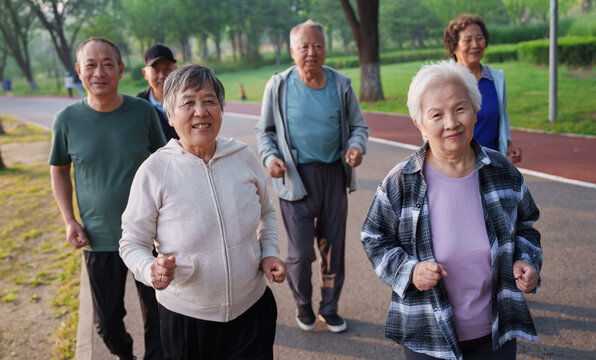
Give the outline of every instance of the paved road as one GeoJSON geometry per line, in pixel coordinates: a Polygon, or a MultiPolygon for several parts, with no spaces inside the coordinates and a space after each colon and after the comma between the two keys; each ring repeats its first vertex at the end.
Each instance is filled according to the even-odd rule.
{"type": "MultiPolygon", "coordinates": [[[[593,188],[566,184],[532,176],[525,176],[529,187],[541,211],[541,219],[536,225],[543,235],[542,245],[544,250],[543,286],[539,294],[527,296],[539,333],[540,341],[535,343],[520,341],[518,347],[519,359],[596,359],[596,296],[594,259],[596,224],[596,192],[593,188]]],[[[342,334],[332,334],[319,325],[313,333],[304,333],[294,323],[294,305],[287,285],[274,284],[272,288],[277,299],[279,313],[275,351],[276,359],[404,359],[400,347],[385,339],[383,329],[389,303],[390,291],[375,275],[362,250],[359,240],[359,232],[378,183],[396,163],[413,151],[407,149],[369,141],[367,156],[358,171],[358,191],[350,195],[346,256],[347,260],[347,277],[340,304],[340,313],[348,319],[349,330],[342,334]]],[[[235,137],[255,147],[253,118],[233,115],[229,107],[222,128],[222,135],[235,137]]],[[[81,333],[93,338],[85,339],[83,335],[79,335],[80,348],[93,350],[93,356],[77,356],[78,359],[111,359],[88,323],[79,325],[81,333]]],[[[135,339],[135,351],[138,356],[142,354],[140,318],[133,288],[128,293],[129,313],[127,323],[135,339]]],[[[90,303],[82,285],[80,316],[81,321],[89,320],[90,303]]],[[[286,254],[286,239],[282,223],[278,221],[282,254],[286,254]]],[[[0,102],[0,113],[6,112],[5,103],[0,102]]],[[[317,304],[320,298],[316,293],[313,302],[317,304]]]]}

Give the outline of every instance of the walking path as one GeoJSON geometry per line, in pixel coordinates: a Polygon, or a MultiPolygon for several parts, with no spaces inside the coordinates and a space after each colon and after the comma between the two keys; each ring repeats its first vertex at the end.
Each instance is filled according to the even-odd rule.
{"type": "MultiPolygon", "coordinates": [[[[584,198],[591,199],[592,191],[584,188],[596,189],[596,138],[586,138],[512,130],[513,141],[523,149],[523,160],[519,165],[522,172],[543,177],[561,177],[553,179],[585,187],[572,190],[584,194],[584,198]]],[[[419,133],[407,116],[372,112],[365,112],[366,121],[371,128],[371,142],[397,144],[403,148],[412,149],[422,143],[419,133]]],[[[91,296],[86,273],[82,268],[80,295],[76,358],[98,360],[113,359],[94,330],[91,296]]],[[[594,354],[586,350],[590,346],[563,344],[550,338],[560,338],[557,328],[566,333],[578,327],[581,331],[577,334],[586,334],[590,336],[589,325],[573,325],[568,318],[554,330],[549,327],[551,323],[557,323],[561,310],[556,308],[556,319],[540,313],[541,328],[548,330],[544,333],[545,342],[536,348],[521,342],[521,351],[528,354],[528,349],[544,348],[543,352],[555,354],[573,354],[573,358],[588,358],[594,354]]],[[[293,324],[293,318],[279,324],[280,342],[277,347],[281,355],[289,350],[300,350],[304,353],[311,353],[316,359],[320,352],[326,354],[327,358],[337,358],[326,353],[325,348],[312,347],[312,342],[327,335],[324,331],[311,334],[297,333],[286,324],[293,324]],[[281,335],[291,336],[291,347],[289,340],[281,335]],[[303,340],[308,344],[301,348],[303,340]]],[[[140,309],[133,281],[128,281],[125,301],[128,314],[125,319],[127,329],[135,339],[142,339],[142,325],[140,309]]],[[[558,297],[549,298],[549,293],[547,288],[540,299],[543,301],[532,303],[536,311],[540,311],[540,307],[552,304],[573,304],[564,309],[575,316],[574,321],[580,322],[576,316],[578,311],[583,311],[587,314],[593,314],[588,306],[580,307],[573,300],[573,292],[558,291],[554,292],[558,297]]],[[[373,332],[380,328],[379,333],[369,338],[364,335],[364,340],[371,342],[367,348],[369,353],[380,352],[394,348],[392,343],[382,339],[382,326],[377,326],[371,331],[372,321],[364,322],[351,319],[355,326],[356,334],[373,332]]],[[[6,98],[0,96],[0,113],[5,113],[38,122],[30,117],[37,113],[46,117],[53,116],[48,109],[36,109],[36,100],[23,102],[23,110],[8,111],[10,106],[4,100],[10,100],[13,109],[21,97],[6,98]]],[[[583,263],[575,260],[570,266],[568,253],[563,253],[564,260],[558,261],[565,266],[552,271],[550,285],[556,288],[558,283],[555,275],[562,274],[564,283],[584,272],[575,269],[572,276],[564,271],[569,267],[583,263]]],[[[225,109],[228,116],[233,113],[257,116],[260,111],[260,105],[253,103],[228,103],[225,109]]],[[[571,234],[564,233],[561,237],[568,242],[575,238],[584,239],[581,231],[591,231],[580,226],[574,226],[571,234]]],[[[350,332],[348,340],[361,347],[369,344],[350,332]]],[[[570,197],[569,193],[561,192],[563,188],[555,186],[549,193],[565,198],[570,197]]],[[[135,341],[134,354],[143,354],[143,341],[135,341]]],[[[551,258],[549,264],[553,264],[561,250],[557,244],[556,251],[551,249],[551,258]]],[[[556,222],[555,229],[544,229],[552,232],[551,236],[565,230],[556,222]]],[[[591,244],[582,253],[574,255],[573,259],[590,253],[591,244]]],[[[365,275],[370,275],[369,264],[365,264],[365,270],[357,269],[365,275]]],[[[556,202],[544,202],[550,205],[545,208],[545,216],[556,202]]],[[[385,153],[405,154],[404,150],[389,150],[385,153]]],[[[385,308],[369,310],[375,313],[384,314],[385,308]]],[[[355,349],[350,348],[345,351],[346,354],[356,353],[355,349]]],[[[572,205],[564,203],[563,209],[571,209],[572,205]]],[[[573,217],[583,218],[576,210],[573,217]]],[[[294,315],[280,314],[282,318],[294,315]]],[[[569,220],[564,218],[563,225],[569,220]]],[[[340,343],[346,345],[340,337],[340,343]]],[[[586,224],[594,223],[588,220],[586,224]]],[[[543,187],[548,186],[545,181],[543,187]]],[[[282,286],[283,291],[288,290],[282,286]]],[[[380,356],[371,358],[384,358],[380,356]]],[[[46,127],[51,124],[51,119],[46,127]]],[[[548,227],[550,223],[543,225],[548,227]]]]}

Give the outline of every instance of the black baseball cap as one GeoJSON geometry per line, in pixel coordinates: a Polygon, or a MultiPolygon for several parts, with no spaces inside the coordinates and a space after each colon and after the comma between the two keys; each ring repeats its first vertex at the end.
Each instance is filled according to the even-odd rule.
{"type": "Polygon", "coordinates": [[[172,52],[168,47],[158,44],[153,46],[152,46],[145,51],[144,56],[144,66],[150,66],[158,60],[163,59],[168,59],[174,62],[176,62],[172,52]]]}

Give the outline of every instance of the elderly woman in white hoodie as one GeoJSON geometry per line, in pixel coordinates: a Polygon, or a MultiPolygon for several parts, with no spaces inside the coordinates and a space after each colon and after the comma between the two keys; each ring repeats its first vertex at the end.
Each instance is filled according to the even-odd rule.
{"type": "Polygon", "coordinates": [[[248,145],[237,140],[218,137],[224,104],[224,88],[210,68],[188,64],[169,74],[164,86],[164,106],[171,124],[179,135],[181,140],[174,139],[147,159],[139,169],[133,182],[127,207],[122,217],[123,234],[120,243],[120,255],[139,281],[155,288],[159,306],[162,343],[165,359],[223,359],[232,358],[255,359],[272,359],[277,314],[275,298],[265,282],[283,282],[286,274],[285,263],[280,260],[275,215],[263,172],[255,155],[248,145]],[[155,258],[151,253],[154,246],[159,255],[155,258]]]}

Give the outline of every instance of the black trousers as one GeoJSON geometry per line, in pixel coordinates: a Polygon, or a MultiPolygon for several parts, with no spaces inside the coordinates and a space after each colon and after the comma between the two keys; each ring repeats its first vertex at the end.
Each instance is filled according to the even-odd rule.
{"type": "Polygon", "coordinates": [[[233,360],[272,360],[276,326],[277,312],[276,302],[271,291],[268,287],[262,297],[249,309],[237,318],[229,322],[218,322],[201,320],[182,315],[171,311],[159,304],[161,327],[162,348],[166,359],[179,360],[233,360]]]}
{"type": "MultiPolygon", "coordinates": [[[[124,306],[124,297],[127,274],[128,270],[117,252],[99,252],[83,251],[91,288],[94,312],[94,320],[97,331],[111,353],[123,359],[133,359],[133,342],[132,338],[125,328],[123,319],[126,314],[124,306]]],[[[137,290],[140,301],[144,325],[145,354],[144,360],[163,359],[159,329],[159,316],[154,289],[136,281],[137,290]]]]}
{"type": "Polygon", "coordinates": [[[343,163],[339,160],[331,164],[322,163],[302,164],[298,166],[298,171],[308,193],[306,197],[297,201],[287,201],[280,198],[280,206],[282,217],[288,236],[287,279],[295,300],[299,305],[310,304],[312,296],[312,264],[316,259],[314,245],[315,241],[320,254],[321,302],[319,308],[319,313],[325,315],[337,314],[338,308],[338,303],[345,277],[345,239],[347,212],[347,197],[343,163]]]}
{"type": "MultiPolygon", "coordinates": [[[[508,340],[499,350],[495,351],[492,350],[492,345],[491,334],[480,338],[467,341],[463,341],[459,343],[463,353],[464,360],[516,360],[516,339],[508,340]]],[[[421,353],[415,352],[405,347],[404,349],[406,360],[427,360],[438,359],[421,353]]]]}

